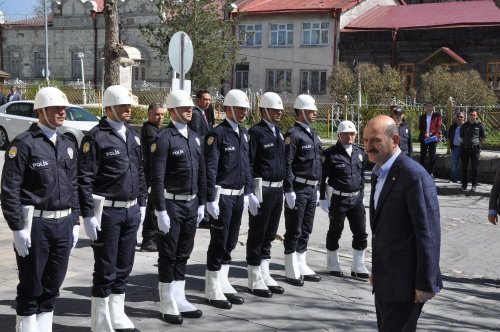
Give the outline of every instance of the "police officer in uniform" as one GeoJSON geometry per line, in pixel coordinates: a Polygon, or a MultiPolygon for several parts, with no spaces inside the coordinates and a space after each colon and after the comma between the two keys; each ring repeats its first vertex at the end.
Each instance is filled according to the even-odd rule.
{"type": "Polygon", "coordinates": [[[199,318],[203,313],[185,299],[185,274],[187,262],[193,249],[197,223],[203,219],[206,196],[206,189],[205,166],[201,148],[201,142],[198,136],[188,128],[187,124],[191,118],[193,103],[188,93],[182,90],[171,91],[167,98],[166,106],[170,114],[171,122],[150,147],[152,157],[151,180],[151,197],[154,203],[158,217],[158,225],[161,232],[158,243],[159,257],[158,261],[160,306],[161,316],[164,321],[174,324],[182,324],[184,318],[199,318]]]}
{"type": "Polygon", "coordinates": [[[65,94],[57,88],[47,87],[39,90],[35,96],[34,107],[38,115],[39,122],[31,125],[29,129],[15,138],[7,151],[2,175],[1,202],[3,214],[10,228],[13,232],[19,281],[16,300],[16,331],[29,332],[52,331],[53,312],[60,288],[66,273],[71,249],[75,247],[79,232],[79,208],[77,182],[77,150],[73,141],[57,132],[57,128],[63,125],[66,114],[65,109],[69,104],[65,94]]]}
{"type": "Polygon", "coordinates": [[[404,115],[403,108],[397,105],[393,105],[389,107],[390,115],[396,123],[398,127],[399,131],[400,139],[399,146],[402,152],[409,156],[409,157],[413,157],[413,147],[411,133],[411,129],[408,123],[404,122],[404,115]]]}
{"type": "Polygon", "coordinates": [[[283,190],[282,186],[285,175],[285,150],[284,139],[278,127],[284,109],[281,98],[275,92],[267,92],[262,95],[259,105],[262,119],[259,123],[250,128],[249,132],[250,138],[250,164],[253,178],[261,178],[262,199],[257,216],[249,215],[249,226],[247,244],[248,286],[256,296],[271,297],[273,292],[281,295],[284,291],[270,275],[269,268],[271,255],[271,242],[275,239],[283,206],[283,190]]]}
{"type": "MultiPolygon", "coordinates": [[[[162,124],[163,124],[165,111],[162,105],[158,103],[149,104],[148,111],[148,121],[145,121],[141,129],[141,142],[143,157],[143,165],[146,183],[147,187],[150,188],[150,173],[151,157],[150,146],[155,140],[158,133],[163,129],[162,124]]],[[[142,235],[141,251],[153,252],[157,251],[156,234],[157,236],[157,222],[154,214],[152,200],[148,199],[145,219],[143,224],[142,235]]]]}
{"type": "Polygon", "coordinates": [[[324,153],[320,194],[320,205],[329,215],[330,223],[326,238],[327,258],[327,270],[331,275],[341,277],[343,276],[338,255],[339,242],[344,226],[344,221],[347,216],[353,236],[352,244],[353,252],[353,259],[351,267],[351,276],[366,279],[370,276],[364,264],[364,253],[367,246],[366,219],[363,201],[364,193],[364,162],[365,158],[364,151],[354,143],[356,138],[357,131],[353,122],[346,120],[340,123],[337,130],[338,140],[335,145],[327,149],[324,153]],[[328,183],[331,198],[326,194],[328,183]]]}
{"type": "Polygon", "coordinates": [[[207,209],[212,217],[210,230],[211,238],[207,254],[207,267],[205,285],[205,296],[208,302],[217,308],[230,309],[232,304],[242,304],[244,301],[242,297],[236,295],[236,291],[229,282],[228,277],[232,251],[235,247],[238,239],[243,209],[248,206],[250,213],[256,215],[259,205],[258,200],[252,192],[252,181],[249,163],[248,131],[241,126],[245,119],[250,106],[248,98],[241,90],[233,89],[228,92],[223,103],[226,113],[226,119],[219,125],[207,134],[204,150],[206,164],[207,190],[207,209]]]}
{"type": "Polygon", "coordinates": [[[138,331],[124,312],[125,291],[129,275],[133,266],[138,229],[145,216],[147,194],[142,161],[142,155],[139,134],[126,122],[130,121],[131,113],[132,96],[129,90],[123,86],[115,85],[107,88],[104,93],[103,102],[107,115],[83,138],[79,153],[78,175],[81,211],[84,218],[85,231],[91,242],[95,260],[93,276],[91,318],[91,330],[96,332],[121,331],[138,331]],[[104,197],[102,216],[100,222],[94,211],[93,194],[104,197]]]}
{"type": "Polygon", "coordinates": [[[285,134],[286,172],[286,176],[284,180],[284,189],[286,202],[284,211],[286,231],[284,237],[285,261],[285,268],[286,278],[289,283],[296,286],[302,286],[304,281],[320,281],[321,277],[314,272],[306,263],[307,244],[313,227],[316,206],[319,200],[319,180],[321,180],[321,141],[310,124],[316,119],[317,108],[314,100],[311,96],[303,94],[298,96],[294,104],[294,108],[296,115],[296,124],[285,134]]]}

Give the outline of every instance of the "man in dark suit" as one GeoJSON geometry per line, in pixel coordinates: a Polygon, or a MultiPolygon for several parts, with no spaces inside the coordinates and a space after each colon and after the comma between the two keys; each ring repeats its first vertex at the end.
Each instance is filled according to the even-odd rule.
{"type": "Polygon", "coordinates": [[[10,89],[11,93],[7,96],[6,101],[7,102],[15,101],[19,101],[23,100],[21,94],[17,92],[17,87],[15,86],[11,86],[10,89]]]}
{"type": "Polygon", "coordinates": [[[364,144],[369,160],[376,164],[373,170],[370,203],[370,220],[372,231],[372,282],[379,331],[415,331],[423,305],[443,288],[439,265],[440,253],[440,215],[436,189],[432,178],[423,167],[400,151],[399,145],[399,135],[396,123],[388,116],[380,115],[369,121],[364,130],[364,144]]]}
{"type": "MultiPolygon", "coordinates": [[[[213,127],[213,108],[210,115],[209,109],[211,102],[211,96],[208,90],[198,90],[196,94],[196,99],[195,106],[192,111],[192,118],[188,125],[190,129],[200,136],[200,141],[204,143],[205,136],[213,127]]],[[[198,227],[203,228],[210,229],[210,217],[209,213],[205,210],[205,216],[203,220],[199,223],[198,227]]],[[[202,146],[203,149],[203,143],[202,146]]]]}
{"type": "Polygon", "coordinates": [[[437,143],[440,139],[440,135],[442,123],[442,116],[434,112],[434,105],[430,102],[428,102],[424,105],[426,113],[421,115],[419,119],[419,127],[420,157],[420,164],[433,176],[437,143]],[[437,139],[426,143],[425,140],[433,137],[437,139]],[[427,153],[429,157],[429,162],[426,167],[426,157],[427,153]]]}

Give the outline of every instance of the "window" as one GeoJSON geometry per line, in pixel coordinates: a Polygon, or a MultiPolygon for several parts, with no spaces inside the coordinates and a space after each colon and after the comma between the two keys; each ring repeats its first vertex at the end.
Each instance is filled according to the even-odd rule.
{"type": "Polygon", "coordinates": [[[303,23],[303,45],[328,45],[329,26],[329,22],[319,22],[317,23],[303,23]]]}
{"type": "Polygon", "coordinates": [[[27,117],[35,118],[37,117],[33,109],[34,105],[33,103],[15,103],[7,108],[6,113],[12,115],[27,117]]]}
{"type": "Polygon", "coordinates": [[[398,65],[398,68],[402,82],[403,88],[403,92],[405,96],[411,96],[411,91],[414,87],[415,69],[415,64],[413,63],[403,63],[398,65]]]}
{"type": "Polygon", "coordinates": [[[71,63],[72,74],[71,78],[75,80],[81,80],[82,78],[81,65],[81,61],[79,55],[80,52],[73,52],[72,55],[72,65],[71,63]]]}
{"type": "Polygon", "coordinates": [[[35,52],[35,68],[34,77],[39,78],[44,77],[42,73],[45,67],[45,53],[43,52],[35,52]]]}
{"type": "Polygon", "coordinates": [[[491,62],[487,63],[487,83],[490,88],[496,90],[500,90],[500,61],[498,62],[491,62]]]}
{"type": "Polygon", "coordinates": [[[145,74],[145,68],[140,66],[133,66],[133,75],[134,85],[137,86],[141,85],[146,79],[145,74]]]}
{"type": "Polygon", "coordinates": [[[16,77],[16,78],[20,77],[21,69],[21,61],[20,57],[19,52],[10,52],[9,55],[9,72],[12,78],[16,77]]]}
{"type": "Polygon", "coordinates": [[[285,24],[271,24],[271,46],[286,46],[293,45],[293,24],[283,23],[285,24]]]}
{"type": "Polygon", "coordinates": [[[254,25],[239,25],[239,44],[242,46],[261,46],[262,40],[262,24],[256,24],[254,25]]]}
{"type": "Polygon", "coordinates": [[[249,64],[237,64],[235,70],[235,88],[238,89],[246,89],[249,87],[248,86],[249,64]]]}
{"type": "Polygon", "coordinates": [[[292,71],[290,70],[267,70],[266,77],[267,77],[266,84],[266,90],[276,92],[283,92],[285,91],[291,93],[292,91],[291,77],[292,71]]]}
{"type": "Polygon", "coordinates": [[[312,71],[301,71],[301,86],[300,91],[301,93],[320,94],[325,94],[326,92],[327,79],[327,75],[326,71],[310,70],[312,71]]]}

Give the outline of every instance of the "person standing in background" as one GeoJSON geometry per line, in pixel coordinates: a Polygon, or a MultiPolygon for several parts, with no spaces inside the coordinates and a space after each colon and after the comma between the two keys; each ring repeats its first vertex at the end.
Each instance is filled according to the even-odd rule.
{"type": "MultiPolygon", "coordinates": [[[[165,110],[161,104],[157,103],[149,104],[148,111],[148,120],[143,125],[141,129],[141,144],[143,156],[143,165],[146,183],[148,190],[151,186],[150,179],[151,156],[150,147],[151,145],[160,131],[164,129],[162,126],[164,120],[165,110]]],[[[156,217],[154,214],[154,209],[150,197],[147,202],[145,219],[143,223],[142,236],[141,251],[152,252],[157,251],[157,242],[156,240],[158,229],[156,217]]]]}
{"type": "Polygon", "coordinates": [[[461,156],[462,178],[462,190],[466,191],[468,184],[468,172],[469,160],[471,167],[471,175],[470,179],[472,185],[470,191],[472,193],[476,192],[479,160],[480,157],[481,145],[484,141],[486,137],[484,126],[477,120],[478,115],[476,110],[472,109],[468,113],[468,121],[463,124],[460,128],[461,148],[462,149],[461,156]]]}
{"type": "Polygon", "coordinates": [[[464,112],[457,112],[455,115],[455,119],[454,123],[450,127],[448,133],[448,143],[450,148],[451,154],[451,174],[450,178],[451,182],[458,183],[461,160],[461,147],[460,128],[464,122],[464,112]]]}
{"type": "Polygon", "coordinates": [[[399,146],[402,152],[409,156],[409,157],[413,157],[413,146],[411,133],[411,129],[408,123],[404,122],[404,111],[402,107],[396,105],[392,105],[389,109],[390,115],[398,126],[400,138],[399,146]]]}
{"type": "Polygon", "coordinates": [[[420,134],[419,132],[420,152],[420,163],[427,171],[433,177],[435,162],[437,144],[440,139],[440,135],[442,123],[442,117],[438,113],[434,112],[434,106],[430,101],[424,104],[425,114],[422,114],[419,119],[419,126],[420,134]],[[426,139],[435,138],[431,141],[426,143],[426,139]],[[426,158],[427,154],[429,158],[427,165],[426,163],[426,158]]]}

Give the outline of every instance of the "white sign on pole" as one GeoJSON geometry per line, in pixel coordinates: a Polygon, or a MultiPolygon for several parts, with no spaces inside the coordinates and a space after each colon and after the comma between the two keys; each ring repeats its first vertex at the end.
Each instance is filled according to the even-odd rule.
{"type": "Polygon", "coordinates": [[[172,83],[172,91],[177,90],[183,90],[187,92],[187,93],[191,95],[191,81],[189,80],[184,80],[184,86],[182,89],[180,83],[180,79],[176,78],[173,78],[172,83]]]}
{"type": "MultiPolygon", "coordinates": [[[[169,49],[168,54],[170,63],[174,71],[179,73],[180,89],[184,89],[184,79],[185,75],[191,67],[193,62],[193,48],[191,40],[187,34],[182,31],[177,31],[172,37],[169,43],[169,49]]],[[[172,88],[174,87],[175,74],[172,83],[172,88]]]]}

